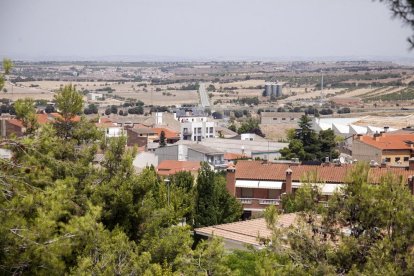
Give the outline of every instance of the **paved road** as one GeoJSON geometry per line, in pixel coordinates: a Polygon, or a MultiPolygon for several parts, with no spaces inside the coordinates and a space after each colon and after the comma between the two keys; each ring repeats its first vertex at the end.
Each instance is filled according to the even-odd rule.
{"type": "Polygon", "coordinates": [[[199,90],[199,94],[202,107],[210,107],[209,97],[205,87],[204,83],[200,83],[199,90]]]}

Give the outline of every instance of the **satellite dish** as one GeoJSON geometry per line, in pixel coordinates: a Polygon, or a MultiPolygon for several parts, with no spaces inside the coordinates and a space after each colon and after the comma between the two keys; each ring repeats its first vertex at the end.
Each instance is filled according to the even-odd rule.
{"type": "Polygon", "coordinates": [[[339,159],[340,164],[344,164],[345,163],[345,159],[342,155],[339,159]]]}

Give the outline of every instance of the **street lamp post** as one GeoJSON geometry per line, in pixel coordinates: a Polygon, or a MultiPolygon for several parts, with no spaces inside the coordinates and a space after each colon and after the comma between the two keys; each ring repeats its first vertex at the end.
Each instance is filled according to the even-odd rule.
{"type": "Polygon", "coordinates": [[[167,188],[167,198],[168,206],[170,206],[170,181],[167,177],[166,179],[164,179],[165,184],[166,182],[167,188]]]}

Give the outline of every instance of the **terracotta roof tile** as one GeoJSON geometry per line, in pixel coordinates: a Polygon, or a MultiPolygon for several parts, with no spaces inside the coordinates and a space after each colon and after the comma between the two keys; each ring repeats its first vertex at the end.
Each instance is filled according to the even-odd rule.
{"type": "Polygon", "coordinates": [[[246,157],[246,155],[234,153],[225,153],[224,156],[224,160],[233,160],[240,159],[246,157]]]}
{"type": "Polygon", "coordinates": [[[360,142],[370,145],[379,149],[385,150],[398,149],[411,149],[410,145],[405,142],[414,142],[414,134],[384,134],[381,136],[376,138],[371,136],[365,135],[360,137],[360,142]]]}
{"type": "MultiPolygon", "coordinates": [[[[50,122],[50,121],[47,114],[36,114],[38,124],[44,124],[50,122]]],[[[13,119],[8,120],[9,123],[19,127],[23,127],[22,122],[21,120],[13,118],[13,119]]]]}
{"type": "Polygon", "coordinates": [[[110,119],[105,117],[101,117],[100,119],[99,117],[99,123],[113,123],[110,119]]]}
{"type": "MultiPolygon", "coordinates": [[[[49,114],[52,118],[57,119],[61,119],[63,118],[61,114],[57,113],[51,113],[49,114]]],[[[74,115],[74,117],[70,119],[70,121],[75,122],[79,122],[81,118],[81,117],[76,115],[75,117],[74,115]]]]}
{"type": "Polygon", "coordinates": [[[166,138],[169,139],[175,138],[179,138],[179,136],[178,132],[176,132],[168,128],[152,128],[153,131],[159,136],[161,135],[161,131],[164,131],[165,135],[166,138]]]}
{"type": "Polygon", "coordinates": [[[200,162],[196,161],[186,161],[168,160],[164,160],[158,165],[157,169],[157,173],[161,175],[171,175],[181,171],[198,171],[200,168],[200,162]]]}
{"type": "MultiPolygon", "coordinates": [[[[271,180],[284,181],[286,178],[286,171],[289,167],[292,171],[292,181],[296,182],[300,182],[303,177],[308,173],[312,172],[316,172],[318,178],[325,183],[346,183],[346,179],[353,166],[349,165],[336,166],[332,165],[326,166],[298,165],[292,166],[288,164],[280,164],[268,163],[266,164],[261,161],[239,160],[236,165],[236,179],[267,180],[271,180]]],[[[377,168],[370,168],[369,175],[369,181],[372,183],[379,183],[381,178],[388,173],[403,177],[403,179],[408,179],[408,177],[414,175],[414,170],[408,170],[404,168],[377,168]]]]}
{"type": "MultiPolygon", "coordinates": [[[[272,232],[267,226],[266,222],[264,218],[258,218],[260,219],[255,219],[231,223],[211,226],[207,227],[200,228],[196,228],[195,231],[198,234],[208,236],[215,236],[220,237],[226,240],[229,240],[241,243],[254,245],[259,246],[260,244],[258,238],[271,238],[272,232]]],[[[290,214],[283,214],[279,216],[277,224],[278,227],[289,227],[295,223],[296,217],[295,212],[290,214]]]]}

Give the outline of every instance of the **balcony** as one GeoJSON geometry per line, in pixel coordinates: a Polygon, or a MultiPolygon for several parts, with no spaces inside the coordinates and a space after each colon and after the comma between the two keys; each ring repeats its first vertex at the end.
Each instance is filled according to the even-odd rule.
{"type": "Polygon", "coordinates": [[[259,204],[262,205],[278,205],[280,204],[280,200],[278,199],[259,199],[259,204]]]}
{"type": "Polygon", "coordinates": [[[250,198],[238,198],[241,204],[246,205],[276,205],[276,206],[280,205],[280,199],[268,199],[250,198]]]}
{"type": "Polygon", "coordinates": [[[238,198],[238,200],[239,200],[241,204],[252,204],[252,200],[254,199],[248,198],[238,198]]]}

